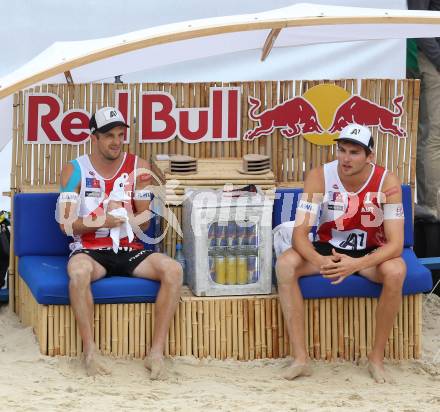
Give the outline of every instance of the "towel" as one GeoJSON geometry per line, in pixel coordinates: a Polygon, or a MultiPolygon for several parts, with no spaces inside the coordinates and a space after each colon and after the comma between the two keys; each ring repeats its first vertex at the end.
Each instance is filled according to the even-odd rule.
{"type": "MultiPolygon", "coordinates": [[[[273,229],[273,245],[276,256],[277,257],[283,253],[283,252],[292,247],[292,241],[293,243],[292,237],[295,221],[289,221],[280,224],[273,229]]],[[[309,240],[312,241],[315,239],[313,233],[309,233],[309,240]]]]}
{"type": "Polygon", "coordinates": [[[129,237],[128,238],[130,242],[134,239],[134,234],[131,226],[128,221],[128,217],[127,210],[123,207],[112,210],[108,213],[115,217],[123,217],[126,221],[122,225],[117,227],[111,228],[110,232],[110,236],[113,242],[112,247],[114,252],[117,253],[118,251],[120,240],[125,237],[129,237]]]}

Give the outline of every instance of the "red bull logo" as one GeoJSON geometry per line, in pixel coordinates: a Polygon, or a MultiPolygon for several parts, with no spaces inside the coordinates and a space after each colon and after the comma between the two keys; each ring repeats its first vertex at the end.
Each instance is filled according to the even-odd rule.
{"type": "Polygon", "coordinates": [[[281,135],[287,138],[292,138],[300,134],[315,133],[321,133],[324,131],[317,118],[318,118],[315,108],[303,97],[295,97],[275,106],[274,108],[268,109],[257,115],[257,111],[261,105],[261,100],[250,96],[248,100],[250,107],[248,113],[249,118],[260,123],[255,128],[246,132],[244,136],[244,140],[252,140],[261,136],[271,134],[276,129],[280,129],[281,135]]]}
{"type": "Polygon", "coordinates": [[[271,108],[257,113],[261,105],[261,100],[250,96],[248,100],[250,106],[248,113],[249,118],[258,123],[254,128],[245,132],[243,140],[252,140],[259,137],[268,135],[279,129],[282,137],[291,138],[301,135],[311,143],[319,145],[334,145],[334,140],[342,129],[349,124],[356,123],[369,127],[378,127],[380,132],[392,134],[397,137],[406,137],[406,130],[399,126],[398,122],[404,111],[402,107],[404,96],[398,96],[393,99],[394,111],[387,108],[358,95],[353,95],[341,87],[331,84],[322,84],[310,88],[300,97],[296,96],[271,108]]]}
{"type": "Polygon", "coordinates": [[[398,111],[394,112],[385,107],[376,104],[360,96],[353,96],[337,108],[332,125],[329,130],[330,133],[340,132],[346,125],[353,123],[371,127],[378,126],[380,131],[384,133],[390,133],[399,137],[406,137],[406,131],[402,128],[394,124],[394,120],[403,114],[402,102],[405,96],[398,96],[393,99],[393,105],[398,111]]]}

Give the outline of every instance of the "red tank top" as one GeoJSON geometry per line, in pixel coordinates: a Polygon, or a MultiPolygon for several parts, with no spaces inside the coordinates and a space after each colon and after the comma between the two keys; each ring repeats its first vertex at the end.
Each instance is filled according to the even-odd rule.
{"type": "Polygon", "coordinates": [[[351,250],[360,250],[378,247],[386,242],[383,225],[383,212],[380,202],[380,194],[386,173],[385,169],[372,163],[372,170],[369,177],[363,187],[356,193],[347,192],[340,180],[337,170],[338,160],[324,165],[325,191],[317,232],[317,241],[329,243],[337,248],[351,250]]]}

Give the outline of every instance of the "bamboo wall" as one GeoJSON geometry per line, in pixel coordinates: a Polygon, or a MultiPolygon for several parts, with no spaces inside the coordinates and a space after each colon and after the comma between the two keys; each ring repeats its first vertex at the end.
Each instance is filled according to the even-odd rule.
{"type": "MultiPolygon", "coordinates": [[[[166,340],[165,356],[190,356],[205,358],[247,360],[285,357],[292,354],[286,327],[277,295],[228,298],[203,298],[183,296],[179,303],[166,340]]],[[[365,358],[372,348],[375,328],[375,312],[378,300],[370,298],[305,299],[305,334],[307,349],[311,359],[332,360],[340,359],[354,361],[365,358]]],[[[143,358],[150,350],[154,328],[154,304],[148,303],[132,304],[96,304],[94,312],[94,336],[96,344],[102,354],[123,357],[143,358]]],[[[41,353],[51,356],[59,355],[78,356],[83,348],[72,309],[66,305],[38,305],[24,282],[20,279],[20,318],[25,325],[33,327],[39,341],[41,353]]],[[[404,297],[385,349],[385,358],[399,360],[421,358],[422,294],[404,297]]]]}
{"type": "MultiPolygon", "coordinates": [[[[392,99],[398,95],[404,94],[404,112],[399,125],[407,130],[408,137],[400,139],[382,133],[374,126],[373,133],[378,164],[386,166],[414,189],[419,96],[419,82],[412,80],[348,80],[335,81],[290,81],[223,83],[182,83],[45,85],[14,94],[12,167],[11,176],[12,213],[14,194],[21,191],[58,191],[61,167],[68,161],[91,150],[90,141],[82,145],[58,144],[42,144],[24,145],[25,95],[30,92],[48,92],[57,94],[64,103],[64,111],[74,108],[95,112],[98,108],[114,104],[114,89],[127,89],[131,90],[130,141],[123,149],[150,160],[157,154],[187,154],[199,158],[224,157],[240,157],[248,153],[269,154],[278,186],[303,182],[305,173],[312,168],[335,158],[335,146],[314,146],[301,136],[290,139],[283,138],[277,130],[270,136],[248,141],[187,144],[177,138],[167,143],[140,144],[138,140],[139,128],[139,104],[140,93],[144,91],[165,91],[174,95],[178,107],[208,107],[210,86],[238,86],[242,88],[241,105],[241,135],[256,124],[247,118],[249,95],[262,99],[262,111],[294,96],[298,96],[317,84],[331,83],[393,110],[392,99]]],[[[179,355],[212,356],[217,358],[234,357],[240,359],[283,356],[289,353],[287,335],[276,295],[266,297],[236,299],[182,300],[170,330],[166,353],[179,355]]],[[[306,301],[306,329],[310,357],[325,359],[335,358],[354,359],[368,352],[373,340],[375,299],[344,298],[306,301]]],[[[10,305],[20,316],[24,323],[35,327],[43,353],[56,354],[79,354],[81,342],[75,330],[75,320],[68,306],[39,306],[17,274],[18,261],[11,250],[9,271],[10,305]]],[[[155,305],[138,304],[134,305],[95,305],[95,336],[103,353],[140,356],[147,350],[152,331],[152,312],[155,305]]],[[[421,320],[421,295],[406,297],[387,345],[387,358],[404,359],[420,356],[421,320]]],[[[180,221],[179,208],[173,208],[180,221]]],[[[15,236],[11,232],[11,246],[15,236]]],[[[172,245],[179,240],[174,236],[172,245]]]]}

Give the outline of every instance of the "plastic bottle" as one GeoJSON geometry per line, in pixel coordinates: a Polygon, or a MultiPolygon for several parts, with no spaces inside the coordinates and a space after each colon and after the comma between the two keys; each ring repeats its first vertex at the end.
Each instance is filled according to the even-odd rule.
{"type": "Polygon", "coordinates": [[[177,242],[176,247],[175,260],[181,264],[183,271],[183,283],[185,284],[189,283],[188,282],[186,270],[186,263],[185,258],[183,252],[182,244],[177,242]]]}

